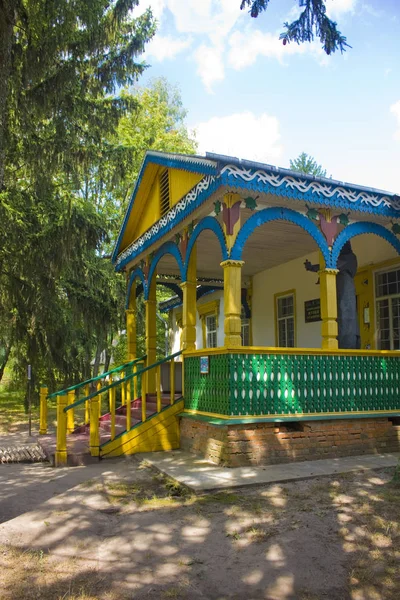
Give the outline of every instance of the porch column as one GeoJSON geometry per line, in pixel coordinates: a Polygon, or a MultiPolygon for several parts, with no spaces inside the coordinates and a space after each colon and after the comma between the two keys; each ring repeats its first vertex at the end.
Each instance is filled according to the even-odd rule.
{"type": "Polygon", "coordinates": [[[338,333],[337,314],[336,276],[339,270],[334,269],[323,269],[319,271],[320,281],[320,298],[321,306],[322,328],[322,349],[331,350],[338,349],[338,341],[337,337],[338,333]]]}
{"type": "Polygon", "coordinates": [[[242,345],[241,332],[241,271],[244,261],[232,260],[226,260],[221,263],[224,274],[224,331],[225,335],[224,342],[224,347],[238,347],[242,345]]]}
{"type": "Polygon", "coordinates": [[[197,301],[196,297],[197,277],[197,254],[196,245],[194,245],[190,256],[186,281],[181,283],[181,287],[183,292],[182,330],[182,350],[192,351],[196,349],[196,305],[197,301]]]}
{"type": "MultiPolygon", "coordinates": [[[[145,302],[145,325],[146,343],[147,365],[150,365],[156,362],[156,339],[157,335],[156,320],[156,278],[154,274],[150,284],[148,298],[145,302]]],[[[155,369],[152,369],[147,372],[147,393],[155,393],[156,388],[155,385],[155,369]]]]}
{"type": "Polygon", "coordinates": [[[136,319],[136,312],[135,308],[136,298],[136,284],[134,281],[131,286],[129,302],[129,308],[125,311],[126,317],[127,342],[128,358],[129,361],[134,360],[137,356],[137,342],[136,319]]]}

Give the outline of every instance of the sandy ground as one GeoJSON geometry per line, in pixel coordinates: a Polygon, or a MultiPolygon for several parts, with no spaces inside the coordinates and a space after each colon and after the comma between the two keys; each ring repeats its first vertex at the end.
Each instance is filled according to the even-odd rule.
{"type": "Polygon", "coordinates": [[[400,596],[400,486],[391,481],[395,469],[358,473],[195,496],[133,458],[79,468],[54,470],[44,465],[0,465],[0,600],[69,599],[94,600],[157,599],[316,600],[398,600],[400,596]]]}

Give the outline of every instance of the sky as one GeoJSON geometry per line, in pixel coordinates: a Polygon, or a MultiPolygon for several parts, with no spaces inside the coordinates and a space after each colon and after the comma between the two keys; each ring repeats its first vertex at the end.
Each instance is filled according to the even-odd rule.
{"type": "Polygon", "coordinates": [[[267,10],[256,19],[250,17],[247,10],[240,11],[240,0],[140,0],[137,15],[150,5],[158,23],[157,34],[147,46],[143,59],[150,65],[139,84],[145,85],[153,78],[162,76],[180,89],[183,103],[188,112],[186,125],[196,132],[199,153],[214,152],[285,167],[303,151],[313,156],[334,179],[400,193],[400,0],[326,0],[327,11],[351,46],[345,53],[336,52],[329,57],[322,51],[320,42],[283,45],[279,38],[285,21],[292,21],[299,13],[298,0],[271,0],[267,10]]]}

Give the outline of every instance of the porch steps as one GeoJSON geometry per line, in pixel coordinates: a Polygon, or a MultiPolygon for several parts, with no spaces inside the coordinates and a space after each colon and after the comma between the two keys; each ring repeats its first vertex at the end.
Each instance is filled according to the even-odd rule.
{"type": "Polygon", "coordinates": [[[123,433],[112,441],[109,441],[101,445],[100,452],[101,457],[113,457],[141,452],[151,452],[171,450],[179,448],[180,442],[178,414],[182,412],[184,408],[184,401],[182,397],[171,406],[166,406],[160,413],[156,413],[149,419],[142,423],[140,423],[127,432],[123,433]]]}
{"type": "MultiPolygon", "coordinates": [[[[101,416],[99,420],[99,428],[101,449],[100,450],[100,458],[107,456],[114,456],[148,450],[135,450],[131,452],[117,451],[120,445],[126,445],[126,436],[137,430],[144,431],[140,428],[145,427],[145,432],[149,429],[148,425],[152,424],[157,427],[155,417],[165,413],[171,414],[171,410],[178,404],[177,400],[181,395],[176,395],[175,404],[171,407],[169,394],[161,396],[162,412],[157,415],[157,403],[155,395],[148,395],[146,401],[146,421],[142,424],[141,417],[142,404],[140,398],[131,402],[131,428],[130,432],[125,432],[126,424],[126,406],[121,406],[116,410],[115,421],[115,439],[111,442],[110,438],[111,428],[111,417],[110,413],[101,416]],[[103,448],[107,449],[104,453],[103,448]]],[[[80,466],[99,461],[99,457],[91,457],[89,443],[89,425],[83,425],[76,428],[73,433],[67,436],[67,466],[80,466]]],[[[53,464],[56,448],[56,435],[46,435],[39,438],[38,444],[48,460],[53,464]]],[[[161,430],[161,449],[166,449],[166,443],[161,430]]],[[[171,423],[168,423],[167,429],[170,436],[171,423]]],[[[183,400],[180,404],[181,408],[178,412],[183,412],[183,400]]],[[[174,448],[177,448],[174,438],[171,442],[174,448]]],[[[161,422],[165,422],[164,416],[161,422]]],[[[160,430],[156,429],[155,434],[160,430]]]]}

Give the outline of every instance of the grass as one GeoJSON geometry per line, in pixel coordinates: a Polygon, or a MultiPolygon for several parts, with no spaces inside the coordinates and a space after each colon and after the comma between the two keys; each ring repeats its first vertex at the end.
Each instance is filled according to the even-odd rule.
{"type": "MultiPolygon", "coordinates": [[[[24,427],[28,427],[28,417],[24,407],[24,393],[20,391],[7,391],[5,384],[0,384],[0,433],[11,433],[20,430],[24,427]]],[[[38,425],[39,419],[39,412],[37,407],[33,407],[32,412],[32,422],[33,426],[38,425]]]]}

